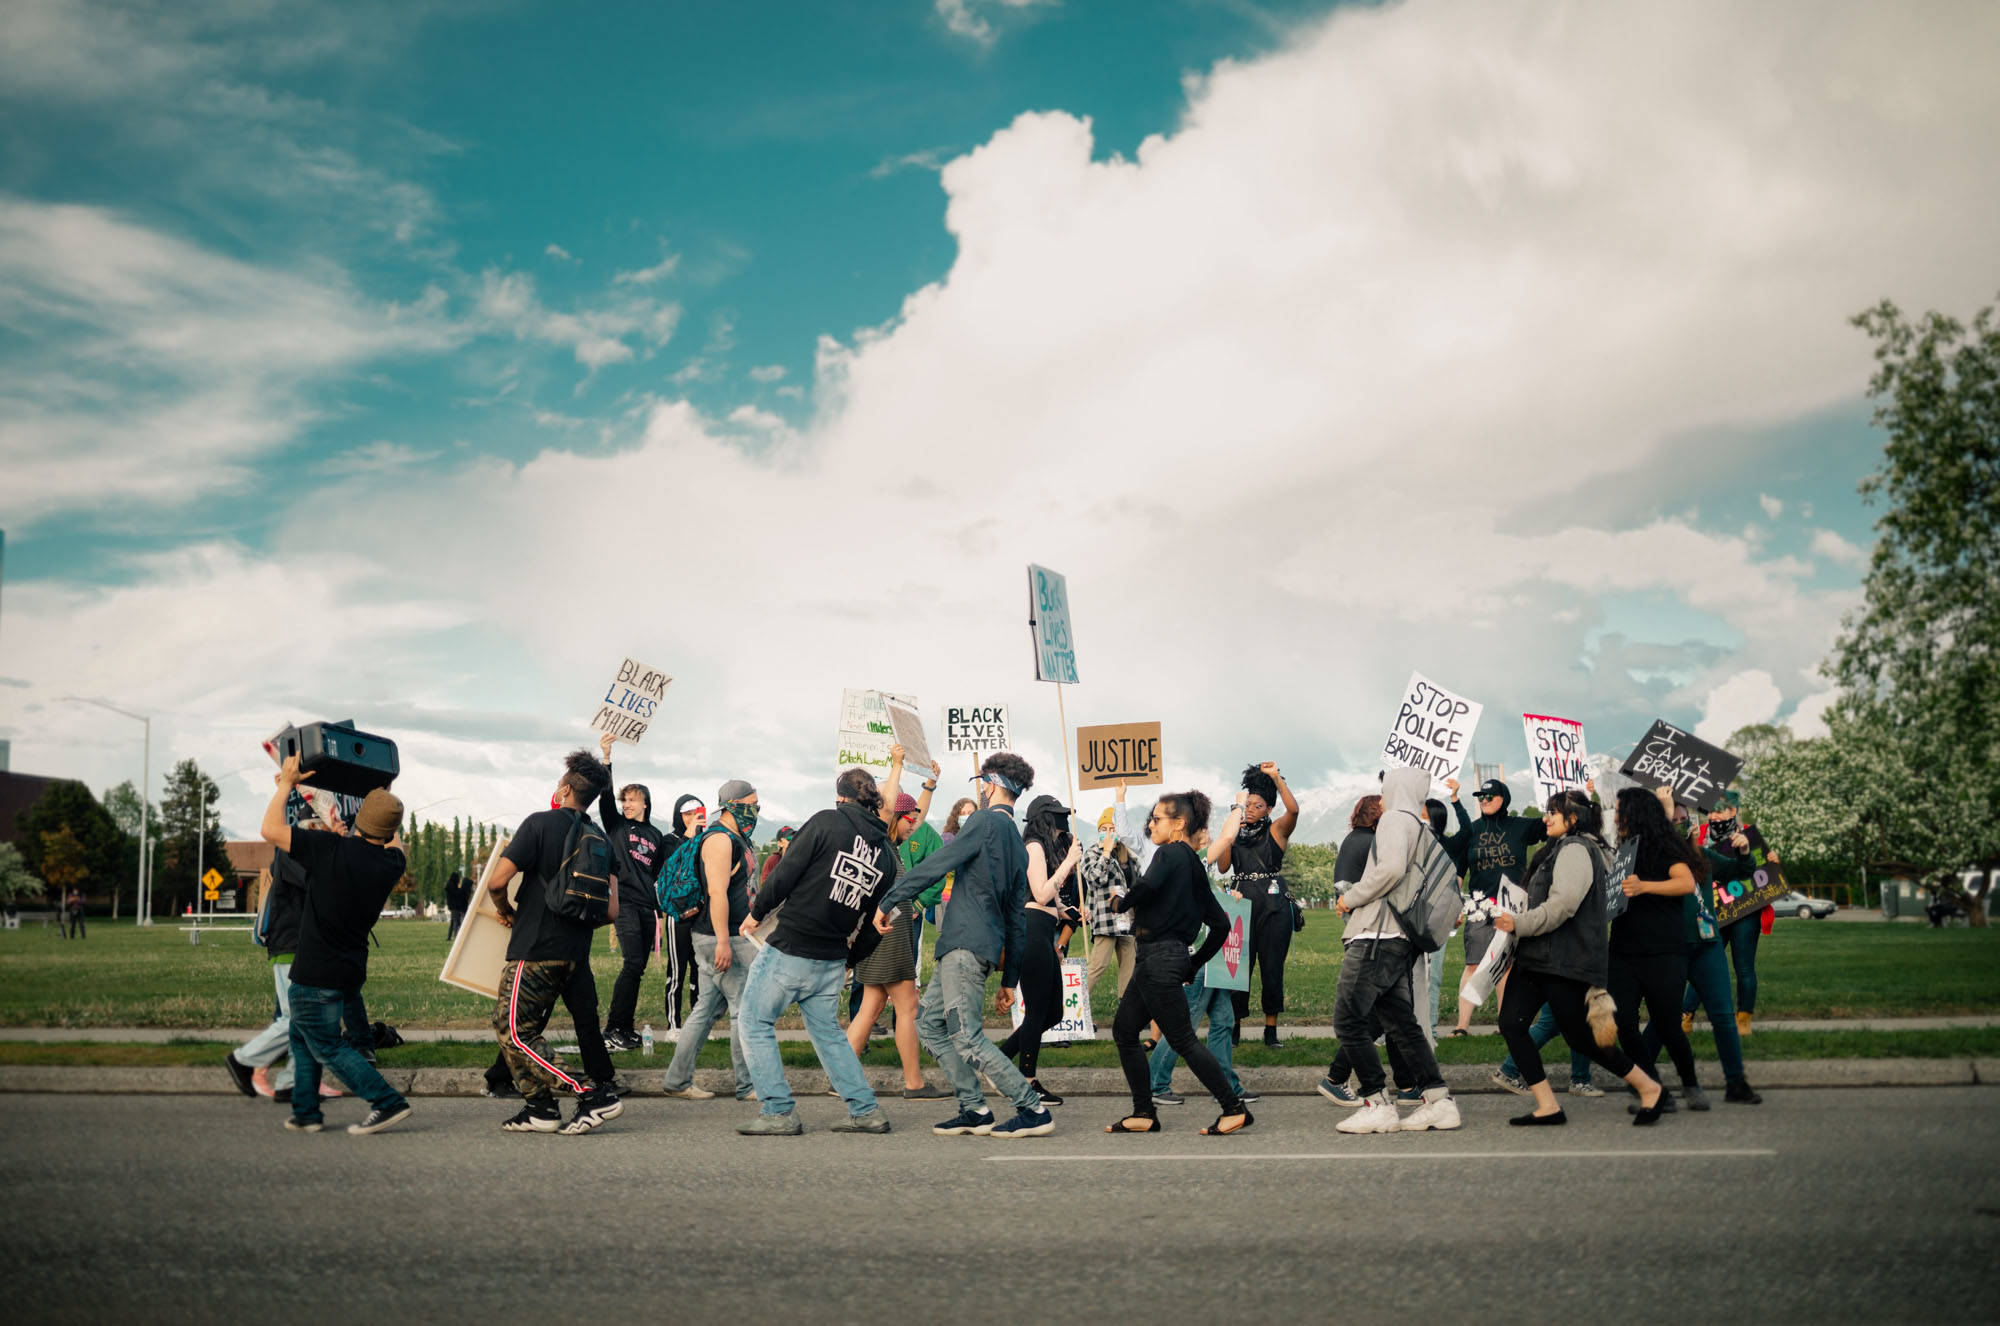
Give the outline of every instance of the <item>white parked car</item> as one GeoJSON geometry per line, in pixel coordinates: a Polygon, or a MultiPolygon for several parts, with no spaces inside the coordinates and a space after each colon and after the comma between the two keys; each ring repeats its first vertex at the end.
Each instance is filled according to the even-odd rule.
{"type": "Polygon", "coordinates": [[[1827,919],[1838,909],[1834,901],[1812,898],[1794,890],[1777,898],[1770,904],[1776,916],[1795,916],[1801,919],[1827,919]]]}
{"type": "Polygon", "coordinates": [[[406,905],[393,908],[385,908],[380,914],[381,919],[411,919],[417,915],[415,908],[406,905]]]}

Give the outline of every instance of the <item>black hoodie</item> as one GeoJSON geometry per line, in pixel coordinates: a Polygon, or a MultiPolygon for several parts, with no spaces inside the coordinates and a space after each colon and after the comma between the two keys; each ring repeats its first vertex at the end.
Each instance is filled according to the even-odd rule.
{"type": "Polygon", "coordinates": [[[643,819],[634,820],[625,818],[613,790],[615,779],[609,781],[600,797],[599,810],[618,875],[621,913],[634,906],[649,914],[657,911],[656,883],[671,847],[666,836],[650,822],[652,804],[649,791],[644,785],[634,784],[644,803],[643,819]]]}
{"type": "Polygon", "coordinates": [[[1531,847],[1546,840],[1546,826],[1539,818],[1510,815],[1511,793],[1502,787],[1500,814],[1482,816],[1475,822],[1470,820],[1462,804],[1454,799],[1451,806],[1461,828],[1444,842],[1451,857],[1466,868],[1469,897],[1492,900],[1497,894],[1503,875],[1518,885],[1524,882],[1531,847]]]}

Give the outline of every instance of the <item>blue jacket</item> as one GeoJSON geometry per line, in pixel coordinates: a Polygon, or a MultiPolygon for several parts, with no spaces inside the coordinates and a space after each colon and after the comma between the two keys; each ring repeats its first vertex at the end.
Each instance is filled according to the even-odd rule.
{"type": "Polygon", "coordinates": [[[955,949],[966,949],[991,966],[1001,967],[1003,989],[1016,986],[1018,960],[1026,942],[1024,910],[1028,896],[1027,859],[1023,838],[1011,814],[984,808],[965,820],[952,841],[923,859],[901,877],[880,903],[880,911],[891,912],[949,874],[956,871],[951,897],[939,928],[935,951],[938,958],[955,949]]]}

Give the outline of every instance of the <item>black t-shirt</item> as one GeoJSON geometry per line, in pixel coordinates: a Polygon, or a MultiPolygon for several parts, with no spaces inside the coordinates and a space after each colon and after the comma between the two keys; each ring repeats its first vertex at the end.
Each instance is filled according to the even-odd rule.
{"type": "Polygon", "coordinates": [[[530,814],[515,831],[502,856],[519,869],[521,881],[515,897],[516,916],[506,954],[507,961],[550,961],[587,962],[591,948],[592,928],[586,924],[549,911],[546,904],[546,883],[562,863],[562,851],[577,813],[564,809],[551,809],[530,814]]]}
{"type": "MultiPolygon", "coordinates": [[[[1636,895],[1629,900],[1626,910],[1611,924],[1610,951],[1635,955],[1682,953],[1686,947],[1684,915],[1686,898],[1647,893],[1636,895]]],[[[1661,881],[1668,878],[1672,867],[1682,859],[1647,843],[1642,843],[1638,851],[1633,873],[1643,881],[1661,881]]]]}
{"type": "Polygon", "coordinates": [[[291,835],[290,858],[305,872],[305,896],[299,919],[298,943],[289,979],[296,984],[338,990],[358,990],[366,980],[368,938],[385,902],[405,871],[404,852],[371,843],[359,837],[295,829],[291,835]]]}
{"type": "Polygon", "coordinates": [[[730,935],[734,937],[750,909],[748,855],[735,835],[717,826],[697,845],[696,874],[703,886],[703,897],[699,912],[692,925],[694,934],[714,935],[707,895],[708,882],[703,858],[710,843],[717,837],[727,842],[731,850],[731,871],[727,889],[730,935]]]}

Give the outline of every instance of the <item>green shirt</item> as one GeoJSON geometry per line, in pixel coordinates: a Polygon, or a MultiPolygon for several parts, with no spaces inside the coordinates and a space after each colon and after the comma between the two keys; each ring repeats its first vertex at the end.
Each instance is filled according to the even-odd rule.
{"type": "MultiPolygon", "coordinates": [[[[917,827],[910,837],[897,848],[902,873],[907,873],[919,863],[944,846],[942,836],[924,820],[917,827]]],[[[920,911],[934,906],[941,897],[946,881],[942,879],[914,901],[920,911]]]]}

